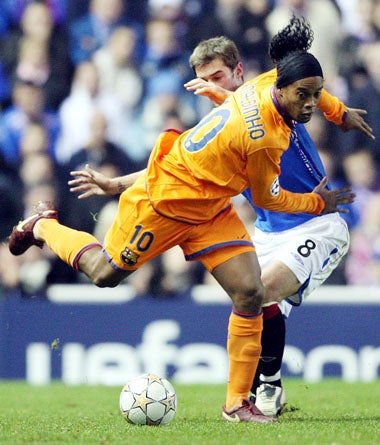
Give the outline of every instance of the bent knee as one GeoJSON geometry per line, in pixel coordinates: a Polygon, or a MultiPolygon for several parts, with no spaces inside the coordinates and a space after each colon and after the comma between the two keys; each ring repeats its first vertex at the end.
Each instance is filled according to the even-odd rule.
{"type": "Polygon", "coordinates": [[[116,287],[119,283],[112,280],[108,277],[97,276],[93,278],[92,281],[94,285],[100,288],[111,288],[116,287]]]}
{"type": "Polygon", "coordinates": [[[233,298],[233,302],[236,310],[247,313],[258,313],[261,311],[261,307],[264,301],[265,295],[265,291],[263,286],[257,285],[249,286],[241,286],[238,292],[236,292],[233,298]]]}
{"type": "Polygon", "coordinates": [[[91,274],[90,278],[93,284],[100,288],[113,288],[117,286],[121,281],[126,276],[111,269],[107,267],[105,268],[100,268],[96,270],[91,274]]]}

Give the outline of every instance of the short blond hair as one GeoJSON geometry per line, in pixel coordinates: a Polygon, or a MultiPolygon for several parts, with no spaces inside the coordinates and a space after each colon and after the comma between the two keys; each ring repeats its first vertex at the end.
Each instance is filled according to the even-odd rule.
{"type": "Polygon", "coordinates": [[[229,67],[233,71],[241,60],[240,55],[235,43],[230,39],[224,36],[220,36],[201,41],[195,48],[189,59],[189,63],[194,72],[199,67],[207,64],[218,58],[222,60],[228,68],[229,67]]]}

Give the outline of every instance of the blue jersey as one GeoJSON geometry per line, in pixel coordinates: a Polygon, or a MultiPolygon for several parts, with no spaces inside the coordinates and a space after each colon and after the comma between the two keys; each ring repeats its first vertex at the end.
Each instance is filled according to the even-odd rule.
{"type": "MultiPolygon", "coordinates": [[[[296,123],[293,129],[289,147],[283,154],[281,158],[281,173],[279,179],[281,187],[290,191],[298,193],[310,193],[320,182],[326,174],[321,160],[314,143],[310,137],[303,124],[296,123]]],[[[257,217],[255,224],[256,227],[265,232],[278,232],[290,229],[306,222],[316,217],[316,215],[301,213],[292,214],[275,212],[259,208],[253,204],[250,189],[248,189],[242,193],[255,210],[257,217]]]]}

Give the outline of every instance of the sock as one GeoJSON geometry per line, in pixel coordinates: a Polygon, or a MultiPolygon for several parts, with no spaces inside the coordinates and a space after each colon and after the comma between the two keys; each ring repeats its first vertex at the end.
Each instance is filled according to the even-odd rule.
{"type": "Polygon", "coordinates": [[[237,406],[241,405],[243,400],[248,398],[248,394],[255,374],[260,355],[261,347],[262,315],[242,314],[233,310],[229,319],[227,348],[229,359],[229,376],[227,388],[226,408],[229,410],[237,406]]]}
{"type": "Polygon", "coordinates": [[[91,234],[73,229],[62,225],[55,219],[42,219],[38,221],[37,234],[40,236],[53,252],[55,252],[64,262],[78,270],[78,262],[81,255],[87,250],[92,247],[101,246],[95,237],[91,234]]]}
{"type": "Polygon", "coordinates": [[[254,395],[258,387],[261,383],[265,382],[277,386],[281,386],[281,367],[285,344],[286,327],[284,318],[277,304],[263,308],[263,329],[261,342],[262,346],[261,356],[251,390],[254,395]]]}

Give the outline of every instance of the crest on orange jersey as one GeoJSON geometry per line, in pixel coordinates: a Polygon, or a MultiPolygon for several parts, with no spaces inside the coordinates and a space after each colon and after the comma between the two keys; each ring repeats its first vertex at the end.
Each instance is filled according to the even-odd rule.
{"type": "Polygon", "coordinates": [[[121,259],[125,265],[126,264],[128,266],[132,266],[136,265],[137,262],[140,255],[139,255],[130,249],[129,248],[125,248],[125,250],[121,252],[121,259]]]}

